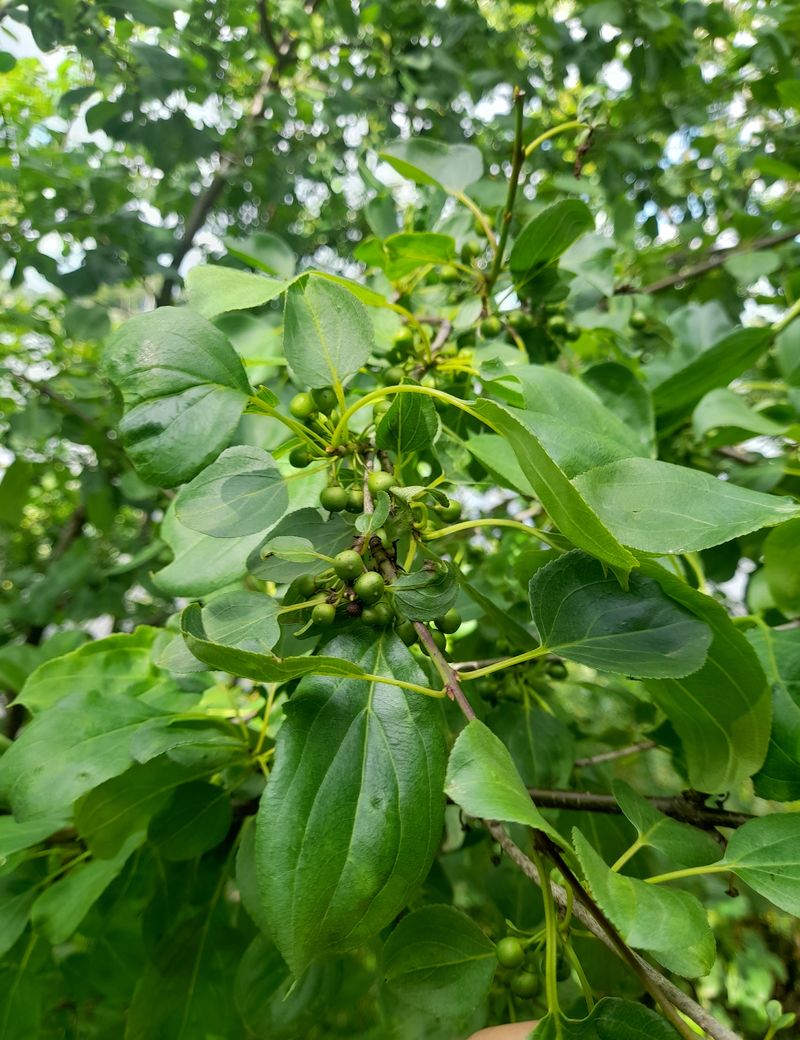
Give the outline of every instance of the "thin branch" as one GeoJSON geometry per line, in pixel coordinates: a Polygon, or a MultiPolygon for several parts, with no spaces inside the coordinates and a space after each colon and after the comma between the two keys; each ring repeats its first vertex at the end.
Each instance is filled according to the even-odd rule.
{"type": "MultiPolygon", "coordinates": [[[[634,961],[641,972],[640,977],[645,977],[679,1010],[701,1027],[714,1040],[742,1040],[739,1036],[717,1021],[691,997],[678,988],[649,963],[632,951],[628,951],[631,955],[631,960],[623,956],[621,949],[605,931],[585,905],[586,894],[578,882],[579,888],[584,897],[573,901],[573,916],[598,939],[632,967],[634,961]]],[[[512,840],[502,825],[495,821],[484,821],[486,827],[521,872],[537,885],[541,887],[541,879],[533,862],[512,840]]],[[[568,907],[568,897],[564,887],[551,882],[551,891],[556,902],[563,910],[568,907]]]]}
{"type": "MultiPolygon", "coordinates": [[[[718,827],[739,827],[753,818],[751,814],[698,805],[693,800],[680,796],[670,797],[648,796],[647,801],[662,813],[675,819],[706,829],[718,827]]],[[[612,795],[565,790],[528,788],[534,802],[540,808],[582,811],[605,814],[621,814],[622,810],[612,795]]]]}
{"type": "Polygon", "coordinates": [[[645,751],[654,749],[658,746],[655,741],[650,740],[646,740],[625,747],[595,754],[587,757],[576,759],[574,765],[579,768],[592,766],[610,761],[612,761],[645,751]]]}
{"type": "Polygon", "coordinates": [[[523,126],[525,93],[515,86],[513,97],[515,108],[515,134],[512,157],[512,167],[509,180],[507,196],[502,216],[502,225],[499,240],[497,244],[492,268],[486,280],[487,291],[491,290],[501,272],[505,249],[509,235],[513,214],[513,209],[521,171],[526,155],[523,139],[523,126]]]}
{"type": "MultiPolygon", "coordinates": [[[[615,294],[654,294],[673,287],[700,276],[724,264],[730,257],[773,247],[800,236],[800,229],[792,229],[743,244],[715,251],[702,262],[673,274],[662,278],[643,287],[638,287],[628,284],[621,285],[615,289],[615,294]]],[[[676,258],[672,258],[668,263],[682,263],[687,255],[681,254],[676,258]]]]}

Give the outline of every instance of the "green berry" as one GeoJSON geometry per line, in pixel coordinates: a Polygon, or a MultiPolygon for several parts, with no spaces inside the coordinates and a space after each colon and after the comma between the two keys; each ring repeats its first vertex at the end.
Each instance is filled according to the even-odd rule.
{"type": "Polygon", "coordinates": [[[511,312],[507,317],[508,324],[516,331],[526,331],[532,327],[532,319],[527,313],[521,310],[517,310],[511,312]]]}
{"type": "Polygon", "coordinates": [[[383,471],[373,471],[368,478],[368,487],[371,494],[374,495],[381,491],[388,492],[390,488],[396,485],[396,481],[392,475],[383,471]]]}
{"type": "Polygon", "coordinates": [[[520,998],[527,999],[534,997],[537,993],[539,989],[539,980],[537,975],[527,971],[521,971],[512,978],[510,986],[512,993],[520,998]]]}
{"type": "Polygon", "coordinates": [[[635,330],[640,331],[646,328],[649,323],[648,317],[646,313],[638,309],[633,311],[629,318],[629,325],[635,330]]]}
{"type": "Polygon", "coordinates": [[[375,604],[382,598],[385,587],[383,579],[381,575],[373,571],[369,571],[358,576],[354,583],[354,591],[363,604],[367,606],[371,606],[375,604]]]}
{"type": "Polygon", "coordinates": [[[564,335],[568,341],[574,341],[580,338],[582,331],[578,326],[572,323],[567,323],[564,335]]]}
{"type": "Polygon", "coordinates": [[[383,376],[384,385],[389,386],[395,385],[401,383],[405,376],[405,372],[403,368],[399,366],[392,366],[385,370],[383,376]]]}
{"type": "Polygon", "coordinates": [[[373,606],[366,606],[362,612],[362,620],[366,623],[375,627],[386,627],[392,622],[394,614],[392,607],[386,600],[381,600],[373,606]]]}
{"type": "Polygon", "coordinates": [[[296,468],[305,468],[311,463],[312,457],[309,451],[306,447],[301,445],[293,448],[289,455],[289,460],[292,466],[296,468]]]}
{"type": "MultiPolygon", "coordinates": [[[[430,633],[434,643],[440,651],[445,651],[446,647],[446,636],[441,632],[434,628],[429,628],[430,633]]],[[[427,646],[426,648],[424,643],[423,648],[428,652],[427,646]]]]}
{"type": "Polygon", "coordinates": [[[323,387],[311,391],[312,400],[318,411],[326,415],[330,415],[337,406],[337,397],[332,387],[323,387]]]}
{"type": "Polygon", "coordinates": [[[403,326],[393,335],[393,346],[401,350],[406,351],[413,347],[414,343],[414,335],[412,330],[407,326],[403,326]]]}
{"type": "Polygon", "coordinates": [[[320,495],[320,503],[322,507],[331,512],[340,512],[347,508],[348,500],[348,494],[345,488],[338,485],[332,485],[323,489],[320,495]]]}
{"type": "Polygon", "coordinates": [[[389,411],[392,406],[392,402],[386,399],[381,399],[373,406],[372,410],[373,418],[378,421],[389,411]]]}
{"type": "Polygon", "coordinates": [[[501,939],[496,946],[496,956],[499,963],[502,967],[512,969],[520,967],[525,962],[525,952],[520,941],[517,937],[508,935],[501,939]]]}
{"type": "Polygon", "coordinates": [[[455,500],[449,500],[447,505],[437,507],[439,514],[443,520],[449,523],[454,523],[460,519],[462,512],[462,507],[461,503],[455,500]]]}
{"type": "Polygon", "coordinates": [[[442,616],[435,619],[434,624],[439,631],[448,634],[456,633],[461,624],[461,615],[452,607],[442,616]]]}
{"type": "Polygon", "coordinates": [[[417,632],[412,622],[407,620],[403,620],[396,625],[396,633],[406,646],[412,646],[417,640],[417,632]]]}
{"type": "Polygon", "coordinates": [[[450,265],[445,265],[440,272],[440,281],[445,284],[453,284],[461,280],[461,275],[457,267],[450,265]]]}
{"type": "Polygon", "coordinates": [[[316,577],[312,574],[302,574],[296,581],[296,588],[299,594],[305,598],[312,596],[316,590],[316,577]]]}
{"type": "Polygon", "coordinates": [[[558,682],[567,678],[568,672],[566,665],[561,661],[550,661],[546,668],[547,675],[558,682]]]}
{"type": "Polygon", "coordinates": [[[320,603],[315,605],[312,611],[312,619],[315,624],[325,627],[330,626],[335,620],[336,611],[333,604],[325,603],[320,603]]]}
{"type": "Polygon", "coordinates": [[[361,557],[358,553],[351,549],[339,552],[335,557],[333,566],[335,572],[339,578],[345,581],[351,581],[364,572],[364,569],[361,557]]]}
{"type": "Polygon", "coordinates": [[[318,411],[311,394],[307,392],[302,392],[294,396],[291,400],[289,406],[289,410],[292,415],[299,420],[304,421],[312,417],[318,411]]]}
{"type": "Polygon", "coordinates": [[[493,338],[499,335],[502,331],[503,325],[500,319],[496,316],[492,315],[483,319],[480,323],[479,327],[481,334],[484,338],[493,338]]]}
{"type": "Polygon", "coordinates": [[[547,329],[550,334],[557,337],[563,336],[566,332],[567,328],[567,322],[563,315],[559,314],[555,314],[547,320],[547,329]]]}
{"type": "Polygon", "coordinates": [[[461,261],[467,264],[483,253],[483,247],[480,242],[475,239],[468,239],[463,243],[461,250],[461,261]]]}
{"type": "Polygon", "coordinates": [[[437,381],[433,373],[429,373],[424,374],[420,382],[423,387],[432,388],[437,388],[437,381]]]}
{"type": "Polygon", "coordinates": [[[363,512],[364,504],[364,499],[363,490],[359,488],[353,488],[348,493],[347,505],[346,508],[348,512],[359,514],[363,512]]]}

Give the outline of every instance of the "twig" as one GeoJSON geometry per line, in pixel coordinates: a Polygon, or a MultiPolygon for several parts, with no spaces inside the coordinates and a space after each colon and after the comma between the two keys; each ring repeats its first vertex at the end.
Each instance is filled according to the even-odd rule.
{"type": "MultiPolygon", "coordinates": [[[[670,797],[648,796],[647,801],[662,813],[675,819],[706,829],[718,827],[739,827],[753,818],[752,814],[699,805],[682,796],[670,797]]],[[[621,814],[622,810],[612,795],[564,790],[528,788],[534,802],[540,808],[582,811],[605,814],[621,814]]]]}
{"type": "Polygon", "coordinates": [[[515,87],[513,97],[515,108],[515,134],[512,157],[512,167],[509,180],[507,196],[502,216],[502,226],[491,270],[486,279],[487,292],[491,290],[501,272],[505,249],[508,240],[513,214],[513,208],[521,171],[526,155],[523,139],[523,112],[525,93],[515,87]]]}
{"type": "Polygon", "coordinates": [[[656,742],[651,740],[645,740],[629,746],[609,751],[598,753],[594,755],[583,758],[577,758],[573,764],[577,767],[587,767],[606,762],[611,761],[644,751],[650,750],[657,747],[656,742]]]}

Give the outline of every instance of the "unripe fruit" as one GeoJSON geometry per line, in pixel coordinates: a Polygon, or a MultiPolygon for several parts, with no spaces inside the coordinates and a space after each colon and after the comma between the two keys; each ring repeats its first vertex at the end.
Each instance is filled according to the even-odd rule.
{"type": "Polygon", "coordinates": [[[521,971],[512,978],[510,986],[512,993],[517,996],[524,999],[529,999],[536,995],[539,989],[539,980],[537,975],[527,971],[521,971]]]}
{"type": "Polygon", "coordinates": [[[565,338],[569,341],[574,341],[580,338],[582,331],[579,327],[572,323],[568,323],[565,330],[565,338]]]}
{"type": "Polygon", "coordinates": [[[496,316],[492,315],[483,319],[480,323],[479,328],[482,336],[486,338],[492,338],[497,336],[502,332],[503,326],[501,320],[496,316]]]}
{"type": "Polygon", "coordinates": [[[468,239],[463,243],[461,250],[461,258],[464,263],[469,263],[483,252],[483,248],[480,242],[475,239],[468,239]]]}
{"type": "Polygon", "coordinates": [[[372,495],[377,495],[378,492],[383,491],[388,492],[390,488],[396,485],[396,481],[392,475],[383,471],[373,471],[368,478],[368,488],[372,495]]]}
{"type": "Polygon", "coordinates": [[[405,376],[405,371],[399,366],[393,366],[385,370],[383,377],[384,385],[389,386],[395,385],[401,382],[405,376]]]}
{"type": "Polygon", "coordinates": [[[364,504],[364,498],[363,491],[359,488],[353,488],[348,493],[347,504],[346,508],[348,512],[359,514],[363,512],[364,504]]]}
{"type": "Polygon", "coordinates": [[[315,605],[312,611],[312,620],[318,625],[326,627],[334,623],[336,611],[333,604],[325,603],[320,603],[315,605]]]}
{"type": "Polygon", "coordinates": [[[302,392],[294,396],[291,400],[289,406],[290,413],[299,420],[304,421],[316,414],[317,408],[310,393],[302,392]]]}
{"type": "Polygon", "coordinates": [[[414,344],[414,335],[411,329],[407,326],[403,326],[393,335],[393,345],[398,348],[405,350],[410,349],[414,344]]]}
{"type": "Polygon", "coordinates": [[[550,334],[556,336],[562,336],[565,334],[567,327],[566,319],[561,314],[555,314],[547,320],[547,329],[550,334]]]}
{"type": "Polygon", "coordinates": [[[377,603],[383,596],[385,586],[382,576],[373,571],[360,574],[354,583],[354,591],[363,604],[367,606],[371,606],[377,603]]]}
{"type": "Polygon", "coordinates": [[[566,665],[561,661],[553,661],[548,663],[546,670],[548,676],[557,681],[563,680],[567,678],[568,672],[566,665]]]}
{"type": "Polygon", "coordinates": [[[396,633],[406,646],[412,646],[417,640],[417,632],[412,622],[405,620],[396,625],[396,633]]]}
{"type": "Polygon", "coordinates": [[[630,326],[635,330],[640,331],[647,327],[648,323],[648,317],[645,312],[637,309],[632,312],[629,319],[630,326]]]}
{"type": "Polygon", "coordinates": [[[502,967],[512,969],[520,967],[525,962],[525,952],[519,939],[514,936],[505,936],[496,944],[496,956],[499,963],[502,967]]]}
{"type": "Polygon", "coordinates": [[[334,391],[330,386],[311,390],[311,396],[314,404],[321,414],[329,415],[336,408],[337,402],[337,398],[334,391]]]}
{"type": "Polygon", "coordinates": [[[437,511],[443,520],[449,523],[454,523],[460,519],[462,512],[462,507],[461,503],[455,500],[449,500],[448,505],[437,507],[437,511]]]}
{"type": "MultiPolygon", "coordinates": [[[[446,648],[446,638],[444,634],[437,630],[428,628],[434,643],[440,651],[444,651],[446,648]]],[[[426,652],[429,652],[424,643],[422,645],[426,652]]]]}
{"type": "Polygon", "coordinates": [[[461,277],[459,269],[452,265],[445,265],[440,272],[440,281],[445,284],[453,284],[459,281],[461,277]]]}
{"type": "Polygon", "coordinates": [[[338,485],[333,485],[324,488],[320,494],[320,504],[327,510],[331,512],[340,512],[347,508],[348,500],[348,494],[345,488],[338,485]]]}
{"type": "Polygon", "coordinates": [[[517,310],[511,312],[507,317],[508,324],[516,331],[524,331],[530,329],[532,325],[532,319],[527,313],[521,310],[517,310]]]}
{"type": "Polygon", "coordinates": [[[310,574],[302,574],[296,581],[296,587],[299,594],[304,597],[310,597],[316,590],[316,579],[314,575],[310,574]]]}
{"type": "Polygon", "coordinates": [[[432,388],[436,388],[437,384],[437,381],[435,377],[432,373],[426,373],[419,382],[423,387],[432,388]]]}
{"type": "Polygon", "coordinates": [[[289,460],[291,465],[296,468],[305,468],[311,463],[312,457],[308,449],[304,446],[298,446],[293,448],[289,455],[289,460]]]}
{"type": "Polygon", "coordinates": [[[454,608],[450,608],[443,616],[435,619],[434,623],[440,632],[447,634],[455,633],[461,625],[461,616],[454,608]]]}
{"type": "Polygon", "coordinates": [[[360,555],[353,550],[344,550],[336,555],[333,566],[334,570],[338,577],[345,581],[351,581],[364,572],[362,561],[360,555]]]}
{"type": "Polygon", "coordinates": [[[373,606],[366,606],[362,612],[362,619],[368,624],[377,627],[385,627],[391,624],[394,614],[392,607],[386,600],[381,600],[373,606]]]}
{"type": "Polygon", "coordinates": [[[389,411],[392,406],[392,402],[386,399],[383,399],[376,402],[372,409],[373,417],[377,422],[389,411]]]}

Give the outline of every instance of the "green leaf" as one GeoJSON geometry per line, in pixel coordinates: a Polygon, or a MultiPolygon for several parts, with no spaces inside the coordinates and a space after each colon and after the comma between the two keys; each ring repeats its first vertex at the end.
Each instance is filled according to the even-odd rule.
{"type": "Polygon", "coordinates": [[[594,217],[585,203],[571,199],[555,203],[536,216],[524,226],[513,245],[509,257],[509,265],[516,278],[527,275],[532,276],[556,261],[579,237],[594,228],[594,217]]]}
{"type": "Polygon", "coordinates": [[[394,451],[401,456],[430,449],[439,434],[439,421],[435,406],[430,398],[417,394],[397,394],[394,399],[391,406],[379,423],[376,433],[376,445],[378,449],[394,451]]]}
{"type": "Polygon", "coordinates": [[[35,718],[0,759],[0,787],[20,822],[68,812],[77,798],[133,764],[129,740],[137,728],[164,714],[141,700],[119,693],[109,693],[91,689],[69,695],[35,718]]]}
{"type": "Polygon", "coordinates": [[[273,942],[264,936],[257,936],[245,952],[236,972],[235,985],[235,997],[237,1010],[251,1033],[258,1037],[273,1038],[288,1038],[305,1035],[306,1017],[317,1007],[339,996],[339,987],[331,994],[324,985],[333,965],[313,965],[298,979],[294,979],[288,967],[273,942]]]}
{"type": "Polygon", "coordinates": [[[492,434],[474,434],[465,441],[465,447],[481,464],[501,486],[518,492],[527,497],[535,497],[536,493],[526,476],[511,444],[500,435],[492,434]]]}
{"type": "Polygon", "coordinates": [[[0,957],[4,957],[14,946],[27,927],[31,908],[38,895],[43,878],[43,870],[34,862],[30,862],[6,875],[0,874],[0,957]]]}
{"type": "Polygon", "coordinates": [[[534,707],[530,697],[525,697],[521,704],[506,702],[499,705],[489,716],[489,725],[506,746],[526,787],[559,788],[567,784],[572,773],[575,754],[574,739],[564,722],[547,711],[534,707]]]}
{"type": "Polygon", "coordinates": [[[294,275],[296,260],[294,253],[282,238],[269,232],[258,232],[251,236],[239,239],[227,238],[224,241],[228,254],[251,267],[256,268],[282,279],[288,280],[294,275]]]}
{"type": "Polygon", "coordinates": [[[497,965],[494,944],[471,919],[452,906],[432,905],[417,910],[403,918],[388,938],[383,951],[383,974],[392,993],[404,1002],[437,1017],[466,1018],[487,996],[497,965]]]}
{"type": "Polygon", "coordinates": [[[769,533],[764,542],[763,549],[764,571],[768,587],[774,602],[780,611],[788,617],[797,617],[800,613],[800,518],[777,527],[769,533]]]}
{"type": "Polygon", "coordinates": [[[666,968],[686,978],[696,978],[708,974],[715,961],[715,941],[707,920],[705,911],[697,899],[687,892],[655,886],[640,880],[615,873],[608,867],[579,830],[573,830],[573,844],[593,897],[615,926],[626,943],[634,949],[645,951],[666,968]]]}
{"type": "Polygon", "coordinates": [[[625,816],[637,830],[637,838],[641,845],[655,848],[680,866],[689,867],[716,862],[720,857],[720,846],[710,834],[662,814],[648,801],[622,780],[614,780],[612,787],[615,798],[625,816]]]}
{"type": "Polygon", "coordinates": [[[72,868],[67,874],[45,889],[32,906],[31,919],[33,926],[53,945],[64,943],[73,935],[91,908],[120,873],[131,855],[144,841],[144,832],[129,834],[119,852],[112,859],[95,859],[72,868]]]}
{"type": "Polygon", "coordinates": [[[51,707],[64,697],[89,690],[138,697],[164,678],[164,673],[155,666],[152,657],[153,643],[159,633],[158,629],[140,626],[132,634],[116,634],[84,644],[70,653],[44,662],[30,674],[16,700],[34,714],[51,707]]]}
{"type": "Polygon", "coordinates": [[[627,427],[635,432],[643,450],[638,453],[648,457],[654,454],[655,427],[652,396],[628,366],[615,362],[601,362],[591,366],[582,373],[581,380],[592,389],[604,405],[624,422],[627,427]]]}
{"type": "Polygon", "coordinates": [[[148,830],[148,838],[158,849],[166,861],[183,861],[193,859],[215,847],[224,839],[229,830],[232,818],[231,798],[226,791],[217,785],[199,780],[181,785],[172,797],[171,801],[152,818],[148,830]]]}
{"type": "Polygon", "coordinates": [[[607,574],[599,562],[577,549],[538,569],[528,585],[532,615],[543,646],[554,653],[597,669],[627,674],[635,677],[684,676],[695,672],[703,665],[712,636],[708,626],[678,606],[664,594],[655,580],[633,572],[627,590],[621,589],[617,580],[607,574]]]}
{"type": "Polygon", "coordinates": [[[541,815],[532,800],[505,745],[479,720],[473,718],[460,733],[451,751],[447,767],[445,791],[452,800],[471,816],[512,823],[519,823],[547,833],[561,845],[563,840],[558,833],[541,815]]]}
{"type": "Polygon", "coordinates": [[[656,416],[687,411],[709,391],[717,387],[725,386],[747,369],[757,360],[770,344],[773,334],[769,327],[759,328],[736,329],[694,357],[682,368],[651,384],[656,416]]]}
{"type": "Polygon", "coordinates": [[[719,431],[730,431],[730,437],[725,437],[725,442],[729,443],[744,439],[748,435],[780,436],[787,427],[748,406],[742,396],[731,390],[718,388],[710,391],[700,401],[694,411],[692,418],[692,428],[695,438],[700,439],[710,433],[714,438],[715,443],[719,442],[719,431]]]}
{"type": "Polygon", "coordinates": [[[415,138],[410,140],[392,142],[379,153],[380,158],[386,161],[402,176],[417,184],[439,186],[451,193],[462,191],[469,185],[481,178],[483,171],[483,160],[480,152],[475,146],[460,144],[446,144],[426,138],[415,138]]]}
{"type": "Polygon", "coordinates": [[[280,521],[288,509],[289,499],[286,484],[271,455],[259,448],[239,444],[227,449],[211,464],[180,490],[175,501],[175,516],[181,524],[195,531],[221,538],[236,538],[270,530],[280,521]]]}
{"type": "Polygon", "coordinates": [[[262,531],[236,538],[220,538],[191,530],[180,523],[176,515],[176,501],[172,500],[167,510],[161,528],[161,536],[173,552],[173,560],[153,575],[153,582],[160,591],[170,596],[201,597],[235,582],[245,575],[249,556],[264,537],[262,531]]]}
{"type": "Polygon", "coordinates": [[[779,332],[775,338],[775,354],[779,369],[784,378],[793,386],[800,385],[800,323],[795,321],[779,332]]]}
{"type": "Polygon", "coordinates": [[[363,674],[363,669],[346,659],[333,656],[317,656],[281,658],[215,642],[205,632],[201,607],[197,603],[187,606],[181,616],[182,632],[187,645],[192,653],[210,668],[262,682],[283,682],[296,677],[308,674],[354,677],[363,674]]]}
{"type": "Polygon", "coordinates": [[[258,652],[268,652],[280,638],[280,625],[278,620],[280,603],[265,594],[240,589],[215,597],[203,607],[201,619],[204,630],[212,642],[258,652]]]}
{"type": "Polygon", "coordinates": [[[343,383],[366,363],[374,345],[373,326],[363,306],[349,291],[327,280],[310,275],[291,285],[286,295],[284,318],[284,350],[296,382],[304,388],[319,388],[343,383]]]}
{"type": "Polygon", "coordinates": [[[678,1034],[662,1016],[641,1004],[616,998],[604,997],[596,1004],[588,1017],[579,1021],[570,1020],[563,1017],[558,1031],[552,1013],[548,1014],[533,1032],[530,1040],[678,1040],[678,1034]]]}
{"type": "Polygon", "coordinates": [[[297,563],[305,565],[313,563],[320,559],[320,555],[308,539],[290,535],[281,535],[268,538],[266,542],[261,546],[260,553],[262,559],[267,560],[274,557],[286,562],[297,563]]]}
{"type": "Polygon", "coordinates": [[[18,821],[11,815],[0,815],[0,868],[4,865],[7,860],[16,853],[28,849],[61,829],[69,820],[68,812],[23,822],[18,821]]]}
{"type": "Polygon", "coordinates": [[[800,514],[800,507],[787,498],[768,495],[746,489],[697,470],[660,461],[630,458],[594,469],[575,477],[573,485],[620,543],[645,552],[662,555],[695,551],[711,547],[767,526],[774,526],[800,514]]]}
{"type": "Polygon", "coordinates": [[[175,762],[164,756],[155,758],[143,764],[137,764],[95,787],[75,804],[75,827],[88,847],[94,855],[106,859],[113,857],[119,852],[129,834],[145,831],[150,820],[168,801],[176,787],[210,773],[215,767],[202,763],[198,766],[190,767],[175,762]]]}
{"type": "Polygon", "coordinates": [[[761,769],[753,778],[755,792],[762,798],[784,801],[800,800],[800,629],[780,631],[758,627],[746,632],[747,640],[755,651],[772,685],[773,718],[767,754],[761,769]]]}
{"type": "Polygon", "coordinates": [[[564,535],[572,540],[574,544],[602,560],[623,574],[627,574],[636,564],[635,558],[616,539],[553,460],[519,413],[486,399],[481,399],[475,407],[494,429],[506,439],[511,446],[525,475],[548,514],[564,535]]]}
{"type": "Polygon", "coordinates": [[[109,340],[104,357],[107,374],[123,396],[124,414],[119,426],[120,438],[140,476],[151,483],[171,488],[192,478],[229,444],[251,391],[242,362],[224,335],[204,318],[188,309],[166,307],[132,318],[109,340]]]}
{"type": "Polygon", "coordinates": [[[387,260],[386,271],[388,277],[393,280],[400,279],[422,266],[433,264],[445,264],[455,258],[455,241],[451,236],[432,232],[402,232],[388,236],[382,243],[387,260]]]}
{"type": "Polygon", "coordinates": [[[408,619],[414,621],[429,621],[444,614],[455,602],[458,590],[457,584],[450,569],[443,572],[421,569],[399,576],[391,586],[397,606],[408,619]]]}
{"type": "Polygon", "coordinates": [[[312,563],[283,560],[276,555],[262,555],[266,547],[280,537],[302,538],[320,554],[333,557],[341,550],[351,546],[353,539],[352,528],[340,514],[324,519],[319,509],[303,508],[287,514],[265,539],[261,539],[257,548],[252,551],[247,562],[247,569],[255,578],[286,585],[305,572],[318,573],[329,566],[325,561],[316,559],[312,563]]]}
{"type": "Polygon", "coordinates": [[[781,909],[800,918],[800,813],[776,813],[748,821],[731,835],[723,862],[745,883],[781,909]]]}
{"type": "Polygon", "coordinates": [[[664,592],[709,625],[714,636],[704,665],[699,671],[686,678],[647,679],[645,684],[652,698],[668,717],[680,737],[686,757],[690,782],[693,789],[709,792],[730,791],[758,770],[764,761],[770,733],[770,698],[766,677],[752,648],[721,605],[711,598],[697,591],[655,563],[642,561],[642,572],[656,580],[664,592]]]}
{"type": "Polygon", "coordinates": [[[277,297],[287,290],[288,283],[274,279],[224,266],[200,265],[189,270],[186,279],[190,305],[207,319],[223,313],[260,306],[277,297]]]}
{"type": "Polygon", "coordinates": [[[785,105],[800,110],[800,79],[795,79],[791,80],[781,80],[776,84],[776,88],[781,99],[785,105]]]}
{"type": "MultiPolygon", "coordinates": [[[[325,953],[357,946],[391,921],[426,876],[440,839],[443,817],[444,742],[439,721],[439,706],[431,699],[384,684],[320,678],[316,675],[302,681],[286,707],[286,718],[278,733],[275,761],[259,811],[257,829],[257,868],[264,908],[276,942],[295,975],[325,953]]],[[[372,673],[423,684],[424,677],[411,654],[395,635],[385,632],[340,636],[327,645],[330,653],[372,673]]]]}

